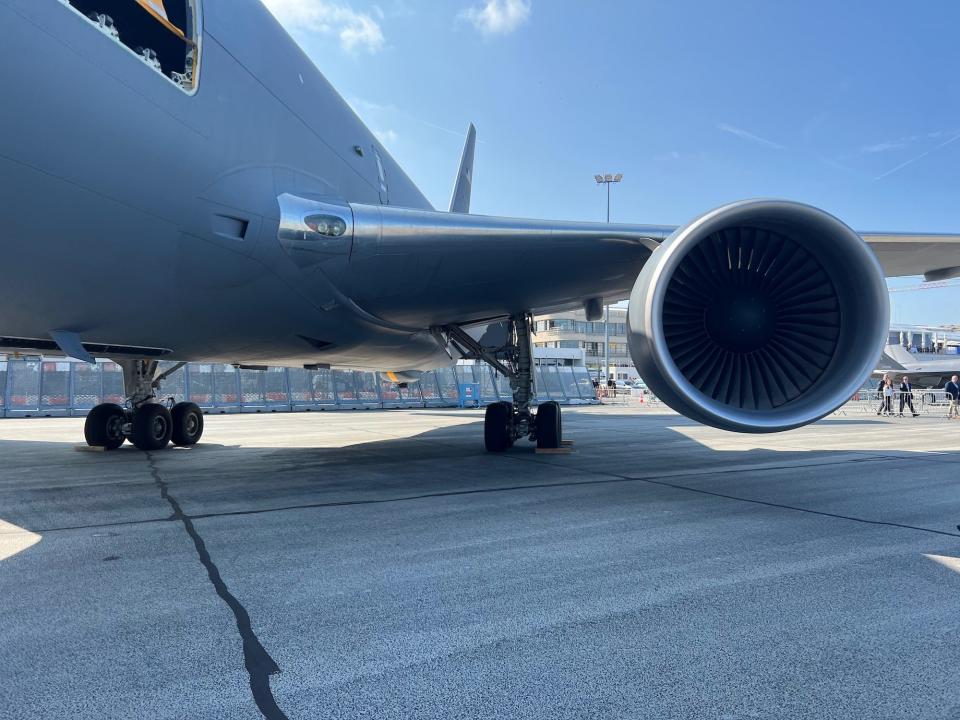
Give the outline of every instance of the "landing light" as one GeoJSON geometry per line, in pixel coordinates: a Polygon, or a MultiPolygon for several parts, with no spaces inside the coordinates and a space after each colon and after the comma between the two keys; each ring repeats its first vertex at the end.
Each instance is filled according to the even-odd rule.
{"type": "Polygon", "coordinates": [[[312,215],[305,218],[304,222],[315,232],[321,235],[333,237],[343,236],[347,229],[345,221],[337,216],[329,215],[312,215]]]}

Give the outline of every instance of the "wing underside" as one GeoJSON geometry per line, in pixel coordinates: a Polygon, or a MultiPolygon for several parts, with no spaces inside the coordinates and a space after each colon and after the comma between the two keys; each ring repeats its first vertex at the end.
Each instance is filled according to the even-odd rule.
{"type": "Polygon", "coordinates": [[[866,232],[860,234],[875,253],[887,277],[923,276],[925,281],[936,281],[960,277],[960,235],[940,234],[895,233],[866,232]]]}

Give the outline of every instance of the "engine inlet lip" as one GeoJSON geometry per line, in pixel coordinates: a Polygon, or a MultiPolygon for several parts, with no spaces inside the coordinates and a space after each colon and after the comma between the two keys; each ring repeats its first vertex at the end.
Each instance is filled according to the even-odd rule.
{"type": "MultiPolygon", "coordinates": [[[[736,202],[711,211],[678,230],[669,238],[650,261],[656,263],[655,272],[669,281],[649,283],[644,297],[631,297],[631,307],[640,301],[641,323],[649,334],[647,346],[652,360],[673,392],[690,407],[693,398],[698,407],[691,407],[690,417],[719,427],[750,432],[774,432],[801,426],[825,416],[848,400],[859,388],[860,382],[872,372],[882,350],[889,321],[889,309],[883,272],[874,254],[858,234],[835,217],[813,206],[784,200],[757,199],[736,202]],[[867,344],[860,354],[862,359],[846,383],[828,385],[813,404],[804,396],[782,405],[772,412],[733,407],[709,397],[689,381],[671,357],[662,322],[664,304],[670,277],[690,251],[701,241],[718,231],[738,226],[767,228],[785,235],[814,254],[817,250],[784,228],[800,227],[819,235],[842,238],[845,242],[837,243],[839,255],[854,262],[861,262],[871,286],[862,289],[864,293],[877,300],[876,315],[870,322],[877,331],[867,344]]],[[[843,269],[821,261],[835,287],[841,281],[838,275],[843,269]]],[[[834,365],[843,362],[835,356],[830,362],[825,376],[834,365]]],[[[820,391],[819,380],[812,391],[820,391]]]]}

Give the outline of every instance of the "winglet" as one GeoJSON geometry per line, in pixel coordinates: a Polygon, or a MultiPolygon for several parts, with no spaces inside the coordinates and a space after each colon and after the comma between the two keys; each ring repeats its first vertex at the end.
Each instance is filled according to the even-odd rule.
{"type": "Polygon", "coordinates": [[[471,197],[474,159],[475,152],[476,132],[475,126],[471,122],[469,126],[462,154],[458,173],[451,198],[449,212],[454,213],[469,213],[471,197]]]}

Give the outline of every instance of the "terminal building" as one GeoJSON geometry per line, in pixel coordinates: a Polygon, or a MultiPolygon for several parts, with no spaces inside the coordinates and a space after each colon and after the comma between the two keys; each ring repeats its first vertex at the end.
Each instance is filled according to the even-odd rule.
{"type": "Polygon", "coordinates": [[[626,328],[627,316],[626,308],[611,306],[609,310],[609,354],[610,368],[604,374],[605,350],[605,338],[604,321],[588,321],[583,310],[537,316],[535,323],[534,348],[541,351],[566,350],[583,350],[584,362],[592,378],[603,379],[607,377],[628,381],[639,379],[639,374],[634,366],[629,353],[626,328]]]}

